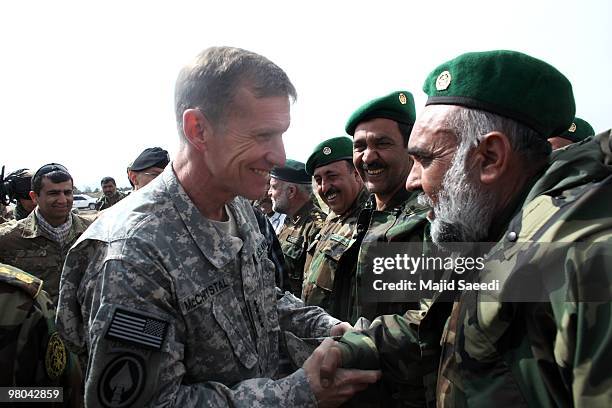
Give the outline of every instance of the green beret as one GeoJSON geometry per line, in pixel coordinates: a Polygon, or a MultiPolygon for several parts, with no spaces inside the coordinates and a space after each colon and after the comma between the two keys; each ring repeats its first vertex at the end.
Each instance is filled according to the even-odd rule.
{"type": "Polygon", "coordinates": [[[591,125],[586,121],[580,118],[575,117],[569,128],[558,136],[574,142],[578,142],[585,139],[590,136],[594,136],[595,132],[591,125]]]}
{"type": "Polygon", "coordinates": [[[413,95],[407,91],[396,91],[382,97],[377,98],[366,103],[356,110],[350,117],[345,126],[345,131],[353,137],[357,125],[362,122],[377,118],[384,118],[408,125],[412,126],[416,118],[415,107],[413,95]]]}
{"type": "Polygon", "coordinates": [[[567,78],[551,65],[525,54],[513,51],[499,50],[484,52],[474,52],[463,54],[439,66],[430,73],[423,86],[424,91],[429,97],[425,105],[458,105],[473,109],[483,110],[513,119],[528,126],[545,138],[558,135],[569,128],[575,114],[575,104],[571,84],[567,78]]]}
{"type": "Polygon", "coordinates": [[[329,139],[318,144],[306,162],[305,169],[309,175],[313,175],[316,168],[326,165],[330,163],[342,160],[352,160],[353,146],[351,139],[345,136],[340,136],[329,139]]]}
{"type": "Polygon", "coordinates": [[[306,173],[304,163],[291,159],[287,159],[285,166],[281,167],[276,167],[271,170],[271,177],[281,180],[293,183],[302,184],[311,184],[311,176],[306,173]]]}

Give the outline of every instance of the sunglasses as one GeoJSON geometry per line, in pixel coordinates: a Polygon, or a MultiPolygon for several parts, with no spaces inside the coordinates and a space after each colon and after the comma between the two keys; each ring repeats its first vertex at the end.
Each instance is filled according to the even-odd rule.
{"type": "Polygon", "coordinates": [[[66,172],[64,173],[70,174],[67,168],[64,166],[60,164],[56,163],[50,163],[44,165],[38,169],[33,177],[33,179],[37,178],[37,176],[42,176],[49,173],[56,171],[66,172]]]}

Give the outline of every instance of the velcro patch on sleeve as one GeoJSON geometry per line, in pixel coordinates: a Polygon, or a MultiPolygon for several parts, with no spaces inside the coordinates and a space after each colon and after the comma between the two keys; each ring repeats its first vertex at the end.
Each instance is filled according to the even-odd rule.
{"type": "Polygon", "coordinates": [[[111,322],[106,333],[105,338],[134,344],[156,350],[160,350],[164,341],[167,332],[168,322],[140,312],[136,312],[119,309],[115,309],[111,322]]]}

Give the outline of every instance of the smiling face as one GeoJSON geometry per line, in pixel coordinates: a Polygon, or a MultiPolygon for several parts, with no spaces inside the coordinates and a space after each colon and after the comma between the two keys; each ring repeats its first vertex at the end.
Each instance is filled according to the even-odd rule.
{"type": "Polygon", "coordinates": [[[359,123],[355,129],[353,144],[354,148],[353,155],[353,161],[356,168],[367,189],[376,195],[380,201],[387,201],[399,190],[403,188],[412,164],[411,158],[407,152],[397,122],[383,118],[378,118],[359,123]]]}
{"type": "Polygon", "coordinates": [[[362,183],[358,174],[351,163],[346,160],[340,160],[323,166],[317,167],[314,172],[314,178],[318,194],[325,203],[335,214],[340,215],[344,214],[352,205],[357,198],[362,187],[362,183]]]}
{"type": "Polygon", "coordinates": [[[431,222],[431,239],[438,244],[445,242],[477,242],[486,238],[493,219],[496,196],[479,182],[477,171],[473,170],[470,161],[470,154],[475,148],[467,144],[459,144],[455,129],[450,129],[448,122],[457,111],[456,107],[440,105],[426,107],[414,126],[409,143],[408,150],[414,159],[414,164],[406,184],[407,190],[422,189],[423,193],[419,198],[419,203],[433,207],[428,216],[431,222]]]}
{"type": "Polygon", "coordinates": [[[282,136],[290,125],[290,109],[288,96],[257,98],[247,87],[241,87],[236,94],[229,112],[221,125],[216,127],[212,135],[206,141],[205,161],[214,180],[214,187],[231,196],[241,196],[253,200],[262,196],[267,187],[270,171],[275,166],[283,166],[286,159],[282,136]]]}
{"type": "Polygon", "coordinates": [[[68,216],[72,208],[73,200],[73,185],[71,180],[55,183],[46,177],[43,177],[42,181],[40,194],[36,194],[33,190],[31,196],[33,200],[38,206],[40,212],[47,222],[56,227],[66,222],[68,216]]]}

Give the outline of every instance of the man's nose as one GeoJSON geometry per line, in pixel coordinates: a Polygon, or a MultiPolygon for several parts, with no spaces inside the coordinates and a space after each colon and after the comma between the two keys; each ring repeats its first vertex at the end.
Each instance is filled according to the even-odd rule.
{"type": "Polygon", "coordinates": [[[406,180],[405,189],[409,191],[422,189],[421,182],[421,175],[422,169],[420,165],[417,161],[414,161],[412,168],[406,180]]]}

